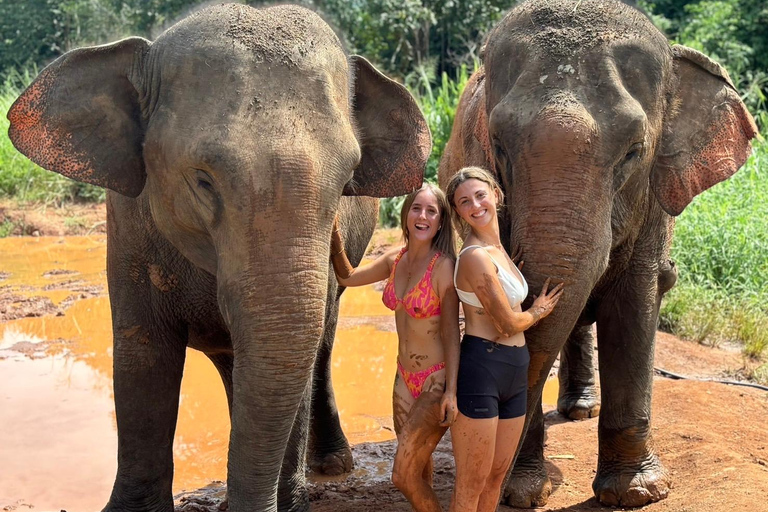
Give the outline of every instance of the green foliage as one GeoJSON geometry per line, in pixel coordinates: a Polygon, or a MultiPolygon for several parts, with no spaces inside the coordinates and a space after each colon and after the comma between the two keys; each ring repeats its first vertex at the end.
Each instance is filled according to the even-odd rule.
{"type": "Polygon", "coordinates": [[[679,43],[702,51],[727,69],[743,100],[761,128],[767,127],[768,119],[766,97],[768,93],[768,29],[768,3],[763,0],[707,0],[701,1],[679,0],[657,0],[653,2],[640,2],[640,6],[648,13],[653,23],[679,43]]]}
{"type": "Polygon", "coordinates": [[[738,16],[739,12],[737,0],[727,1],[703,1],[699,3],[686,5],[685,9],[687,22],[678,33],[678,39],[685,44],[704,53],[727,68],[732,73],[738,76],[749,67],[751,58],[754,52],[752,48],[738,40],[741,24],[738,16]]]}
{"type": "Polygon", "coordinates": [[[314,3],[326,14],[347,40],[352,50],[366,56],[389,73],[399,76],[404,76],[419,68],[430,67],[441,73],[445,71],[451,74],[462,65],[471,65],[479,56],[480,45],[484,35],[512,4],[515,0],[318,0],[314,3]]]}
{"type": "Polygon", "coordinates": [[[400,225],[400,220],[401,210],[406,196],[399,196],[397,197],[381,199],[379,205],[379,225],[383,227],[395,227],[400,225]]]}
{"type": "MultiPolygon", "coordinates": [[[[450,80],[446,72],[441,74],[441,79],[438,85],[434,85],[434,81],[423,67],[419,68],[412,74],[406,77],[406,85],[418,103],[427,121],[433,139],[433,147],[425,174],[425,180],[436,184],[438,166],[446,144],[450,136],[459,99],[470,76],[466,65],[461,65],[457,71],[455,80],[450,80]]],[[[476,70],[480,63],[475,63],[476,70]]]]}
{"type": "Polygon", "coordinates": [[[768,177],[766,173],[768,162],[768,142],[758,142],[753,154],[741,170],[729,179],[697,197],[678,218],[671,257],[678,263],[682,277],[693,284],[720,289],[733,296],[753,295],[759,293],[768,295],[765,279],[768,274],[768,232],[765,222],[768,217],[768,177]]]}
{"type": "Polygon", "coordinates": [[[3,219],[0,223],[0,238],[5,238],[11,235],[16,228],[16,224],[11,221],[7,219],[3,219]]]}
{"type": "Polygon", "coordinates": [[[30,65],[44,63],[59,54],[60,31],[56,9],[59,2],[52,0],[0,0],[0,77],[10,68],[23,69],[30,65]]]}
{"type": "Polygon", "coordinates": [[[722,337],[723,329],[727,323],[728,313],[721,307],[712,308],[717,304],[729,304],[723,293],[707,288],[703,288],[683,282],[672,289],[665,298],[659,316],[659,329],[670,332],[682,338],[717,347],[722,337]]]}
{"type": "Polygon", "coordinates": [[[768,314],[760,309],[757,305],[748,306],[735,310],[732,317],[732,323],[735,327],[735,337],[743,341],[744,345],[743,352],[746,356],[754,359],[758,359],[768,352],[768,331],[766,328],[766,320],[768,320],[768,314]]]}
{"type": "Polygon", "coordinates": [[[0,0],[0,77],[8,74],[11,69],[23,69],[30,65],[43,66],[66,51],[81,46],[108,43],[130,35],[151,37],[191,7],[200,4],[202,0],[0,0]]]}

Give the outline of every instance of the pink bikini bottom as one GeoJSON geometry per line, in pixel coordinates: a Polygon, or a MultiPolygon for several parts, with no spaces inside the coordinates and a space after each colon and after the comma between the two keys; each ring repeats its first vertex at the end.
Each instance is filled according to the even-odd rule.
{"type": "Polygon", "coordinates": [[[410,372],[403,367],[401,363],[397,360],[397,367],[399,372],[412,396],[416,399],[420,396],[424,384],[426,380],[431,374],[444,368],[445,368],[445,362],[438,363],[427,369],[415,372],[410,372]]]}

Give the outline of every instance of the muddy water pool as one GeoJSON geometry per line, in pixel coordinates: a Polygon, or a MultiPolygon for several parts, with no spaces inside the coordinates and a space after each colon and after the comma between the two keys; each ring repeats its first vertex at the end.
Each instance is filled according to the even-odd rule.
{"type": "MultiPolygon", "coordinates": [[[[105,241],[103,237],[0,238],[0,292],[10,299],[0,306],[10,310],[31,297],[46,298],[45,316],[19,318],[0,325],[0,508],[82,511],[100,510],[108,498],[116,469],[117,439],[112,390],[111,326],[109,301],[106,294],[105,241]]],[[[373,286],[347,290],[343,297],[332,363],[332,379],[343,428],[351,443],[386,441],[394,438],[391,417],[391,390],[397,346],[393,315],[380,302],[380,293],[373,286]]],[[[225,480],[229,423],[225,395],[218,373],[203,354],[189,349],[182,386],[178,424],[174,444],[175,474],[173,493],[201,487],[213,480],[225,480]]]]}

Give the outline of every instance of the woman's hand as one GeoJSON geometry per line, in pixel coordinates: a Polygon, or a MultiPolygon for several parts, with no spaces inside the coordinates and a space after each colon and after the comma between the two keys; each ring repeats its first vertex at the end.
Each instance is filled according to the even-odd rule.
{"type": "Polygon", "coordinates": [[[534,302],[528,311],[534,318],[534,322],[537,322],[550,314],[561,297],[563,290],[563,282],[557,285],[547,292],[551,280],[548,277],[542,288],[540,295],[534,295],[534,302]]]}
{"type": "Polygon", "coordinates": [[[444,426],[447,427],[453,424],[456,419],[458,413],[456,396],[454,393],[444,392],[440,403],[441,419],[440,426],[444,426]]]}

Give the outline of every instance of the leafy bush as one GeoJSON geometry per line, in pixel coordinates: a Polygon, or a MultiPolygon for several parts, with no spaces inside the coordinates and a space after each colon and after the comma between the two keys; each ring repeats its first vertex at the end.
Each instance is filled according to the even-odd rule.
{"type": "Polygon", "coordinates": [[[768,128],[768,119],[766,97],[768,93],[768,32],[764,28],[768,23],[768,4],[763,0],[709,0],[692,2],[687,0],[656,0],[655,2],[641,1],[640,5],[649,15],[652,22],[675,41],[703,52],[726,68],[749,110],[754,114],[759,127],[768,128]]]}
{"type": "Polygon", "coordinates": [[[421,67],[431,68],[440,73],[447,72],[451,75],[462,65],[471,65],[479,56],[481,43],[485,33],[502,17],[504,11],[513,4],[514,0],[316,0],[315,4],[329,16],[329,21],[339,29],[341,35],[346,38],[352,50],[366,56],[391,74],[402,77],[421,67]]]}

